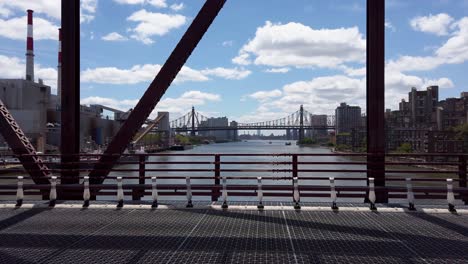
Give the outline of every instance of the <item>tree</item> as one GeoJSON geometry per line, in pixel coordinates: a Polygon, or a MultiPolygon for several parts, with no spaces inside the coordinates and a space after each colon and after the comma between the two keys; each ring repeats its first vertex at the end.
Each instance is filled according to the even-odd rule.
{"type": "Polygon", "coordinates": [[[175,136],[175,140],[178,144],[182,145],[186,145],[190,143],[190,139],[187,137],[183,135],[178,134],[175,136]]]}
{"type": "Polygon", "coordinates": [[[412,148],[411,144],[409,143],[404,143],[400,145],[401,146],[397,148],[397,152],[400,153],[411,153],[413,151],[412,148]]]}
{"type": "Polygon", "coordinates": [[[463,141],[464,146],[463,148],[465,152],[468,152],[468,123],[464,123],[466,124],[462,124],[451,129],[457,134],[455,136],[457,140],[459,140],[463,141]]]}

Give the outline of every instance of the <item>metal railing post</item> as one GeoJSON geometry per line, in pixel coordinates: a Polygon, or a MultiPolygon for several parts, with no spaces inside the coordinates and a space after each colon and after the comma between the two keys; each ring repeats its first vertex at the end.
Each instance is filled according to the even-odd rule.
{"type": "Polygon", "coordinates": [[[298,158],[297,154],[293,154],[292,157],[292,179],[293,192],[292,194],[294,198],[294,179],[297,178],[298,178],[298,158]]]}
{"type": "MultiPolygon", "coordinates": [[[[464,155],[460,155],[459,158],[459,166],[458,170],[459,176],[459,187],[464,188],[468,187],[467,186],[467,157],[464,155]]],[[[462,199],[466,205],[467,203],[468,205],[468,194],[462,194],[462,199]]]]}
{"type": "Polygon", "coordinates": [[[220,185],[220,165],[221,167],[220,160],[220,156],[221,155],[217,154],[215,156],[215,162],[214,181],[215,189],[212,190],[212,194],[211,201],[218,201],[218,199],[220,195],[220,189],[219,191],[220,185]]]}
{"type": "Polygon", "coordinates": [[[132,199],[135,200],[142,200],[140,199],[144,196],[145,188],[144,190],[145,179],[146,173],[145,175],[146,167],[145,169],[146,161],[146,155],[142,154],[143,155],[139,155],[139,180],[138,184],[139,184],[138,188],[132,190],[132,199]]]}

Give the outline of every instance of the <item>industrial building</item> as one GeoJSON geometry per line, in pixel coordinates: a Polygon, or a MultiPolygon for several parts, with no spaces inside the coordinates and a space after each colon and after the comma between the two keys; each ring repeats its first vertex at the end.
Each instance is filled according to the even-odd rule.
{"type": "MultiPolygon", "coordinates": [[[[10,112],[26,135],[39,152],[43,152],[57,150],[60,145],[60,123],[61,109],[60,105],[61,83],[61,47],[60,43],[61,37],[60,30],[59,31],[58,74],[57,95],[51,93],[51,87],[46,84],[40,79],[36,80],[34,74],[34,56],[33,23],[33,11],[28,9],[28,23],[26,53],[26,70],[25,79],[0,79],[0,99],[10,112]]],[[[116,134],[126,113],[100,105],[94,105],[88,106],[82,105],[80,116],[80,144],[83,151],[99,145],[103,145],[116,134]],[[104,118],[103,116],[104,110],[113,111],[115,116],[104,118]]],[[[4,139],[0,137],[0,145],[6,145],[4,139]]]]}

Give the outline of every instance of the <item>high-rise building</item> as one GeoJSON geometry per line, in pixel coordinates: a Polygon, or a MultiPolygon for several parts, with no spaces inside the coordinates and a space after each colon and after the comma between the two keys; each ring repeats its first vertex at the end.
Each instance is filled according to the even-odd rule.
{"type": "MultiPolygon", "coordinates": [[[[228,118],[226,117],[220,117],[216,118],[208,118],[207,120],[203,121],[200,122],[200,126],[203,127],[213,127],[217,128],[222,127],[228,127],[229,125],[228,118]]],[[[230,137],[230,131],[228,130],[211,130],[207,131],[204,131],[200,133],[199,134],[203,136],[215,137],[217,141],[218,140],[228,140],[230,137]]]]}
{"type": "Polygon", "coordinates": [[[428,128],[436,126],[436,113],[439,96],[438,90],[439,90],[438,86],[430,86],[424,91],[418,91],[413,87],[409,94],[409,110],[411,114],[412,127],[419,128],[428,128]]]}
{"type": "Polygon", "coordinates": [[[437,110],[437,120],[438,130],[449,130],[452,128],[465,123],[468,123],[468,92],[462,92],[460,98],[448,98],[439,102],[437,110]]]}
{"type": "Polygon", "coordinates": [[[312,128],[311,133],[311,137],[315,139],[322,138],[327,136],[327,129],[325,129],[328,125],[327,121],[329,116],[325,115],[310,115],[311,124],[312,128]]]}
{"type": "Polygon", "coordinates": [[[337,107],[335,111],[336,121],[336,134],[345,133],[351,133],[353,129],[357,129],[362,128],[361,115],[361,108],[358,106],[350,106],[345,103],[341,103],[339,107],[337,107]]]}

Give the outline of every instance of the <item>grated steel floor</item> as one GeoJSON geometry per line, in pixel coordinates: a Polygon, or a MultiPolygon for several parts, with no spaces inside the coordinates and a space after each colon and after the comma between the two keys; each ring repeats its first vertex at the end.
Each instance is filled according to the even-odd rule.
{"type": "Polygon", "coordinates": [[[308,211],[263,211],[194,209],[185,211],[182,207],[168,210],[102,209],[0,209],[0,263],[202,263],[409,263],[468,263],[468,214],[455,214],[354,212],[308,211]]]}

